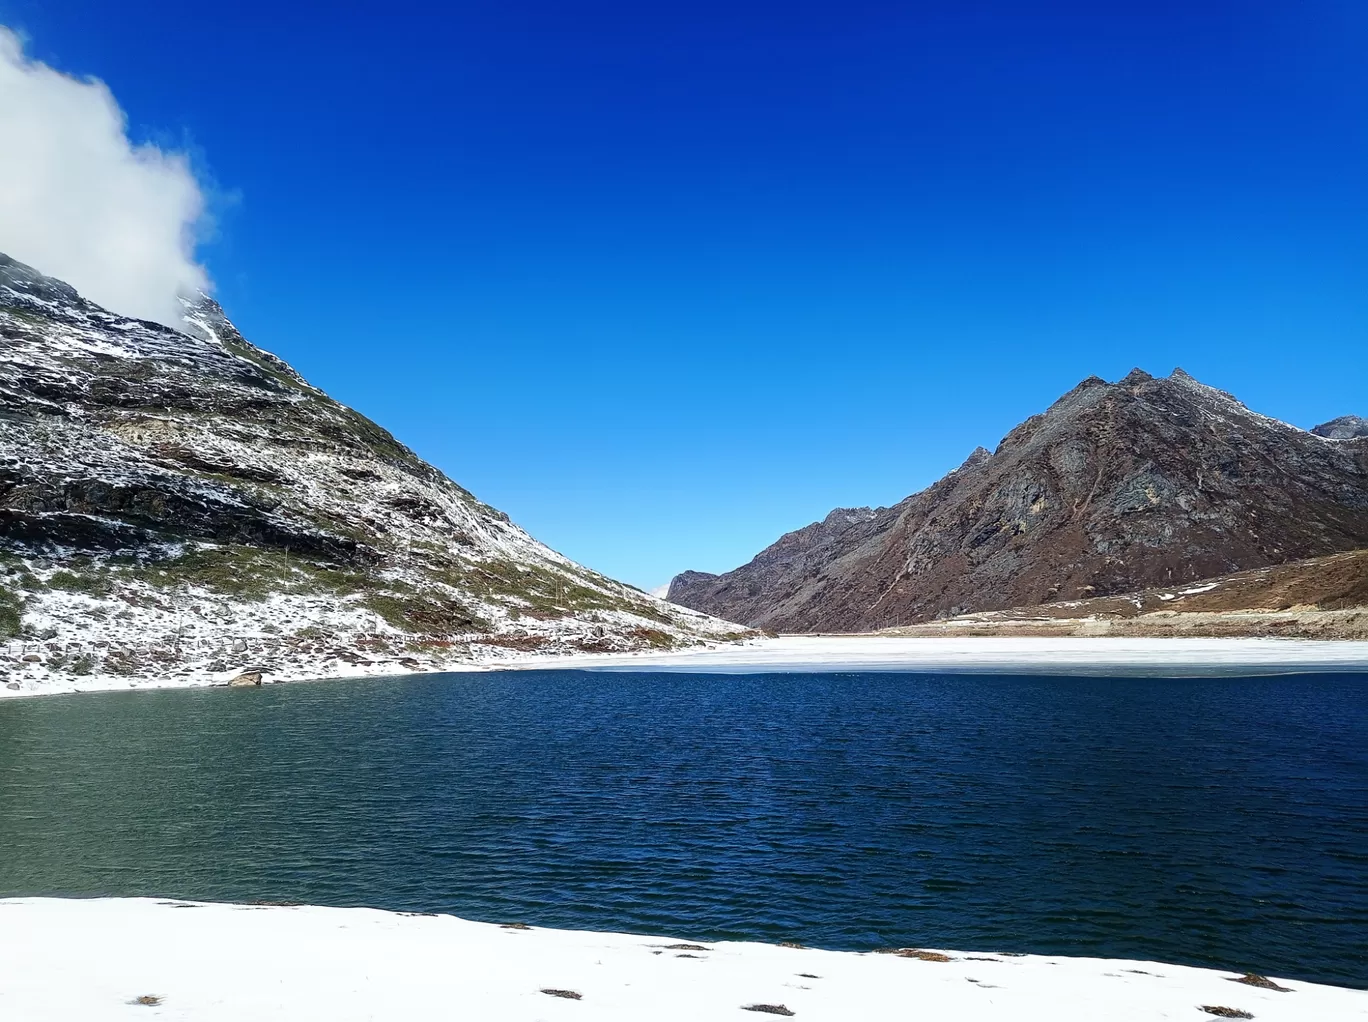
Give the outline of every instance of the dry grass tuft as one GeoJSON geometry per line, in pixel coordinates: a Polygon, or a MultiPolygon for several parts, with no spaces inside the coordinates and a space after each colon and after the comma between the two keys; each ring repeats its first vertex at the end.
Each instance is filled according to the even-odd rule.
{"type": "Polygon", "coordinates": [[[1284,987],[1264,976],[1252,973],[1247,973],[1239,977],[1227,977],[1230,981],[1254,987],[1282,992],[1292,992],[1290,988],[1284,987]]]}
{"type": "Polygon", "coordinates": [[[544,994],[559,998],[575,1000],[582,1000],[582,995],[578,992],[564,989],[550,988],[543,988],[540,992],[544,994]]]}
{"type": "Polygon", "coordinates": [[[701,945],[686,943],[678,943],[663,946],[665,950],[686,951],[709,951],[710,949],[701,945]]]}
{"type": "Polygon", "coordinates": [[[886,948],[877,950],[876,953],[894,955],[899,957],[915,959],[930,962],[950,962],[954,960],[952,957],[938,952],[909,948],[886,948]]]}
{"type": "Polygon", "coordinates": [[[1223,1006],[1201,1005],[1200,1010],[1211,1015],[1224,1018],[1239,1019],[1252,1019],[1254,1016],[1250,1013],[1239,1009],[1223,1006]]]}
{"type": "Polygon", "coordinates": [[[529,930],[533,928],[526,924],[519,922],[512,922],[508,923],[500,924],[500,927],[509,930],[529,930]]]}
{"type": "Polygon", "coordinates": [[[151,1006],[157,1006],[161,1004],[164,999],[158,995],[145,994],[137,997],[129,1003],[134,1005],[151,1006]]]}
{"type": "Polygon", "coordinates": [[[783,1016],[794,1016],[795,1012],[783,1005],[763,1004],[754,1004],[742,1006],[742,1010],[764,1013],[783,1016]]]}

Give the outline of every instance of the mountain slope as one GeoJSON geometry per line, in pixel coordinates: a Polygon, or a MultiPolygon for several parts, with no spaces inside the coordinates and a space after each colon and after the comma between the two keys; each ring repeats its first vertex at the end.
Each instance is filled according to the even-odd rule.
{"type": "Polygon", "coordinates": [[[1252,412],[1232,397],[1177,371],[1163,380],[1137,370],[1113,385],[1093,376],[1009,433],[993,453],[979,449],[958,470],[893,507],[858,512],[858,522],[826,520],[785,536],[746,565],[720,576],[691,572],[676,577],[668,593],[670,601],[751,625],[784,631],[865,630],[981,611],[1120,593],[1368,546],[1368,438],[1351,435],[1339,440],[1317,435],[1252,412]]]}
{"type": "Polygon", "coordinates": [[[139,676],[151,670],[200,674],[244,664],[329,663],[331,671],[400,656],[423,663],[487,657],[502,651],[608,650],[671,646],[736,631],[721,622],[666,604],[579,566],[541,544],[423,461],[381,428],[310,385],[280,359],[247,343],[209,298],[186,304],[185,332],[118,316],[83,300],[71,287],[0,255],[0,633],[43,645],[10,647],[10,684],[35,683],[54,670],[139,676]]]}
{"type": "Polygon", "coordinates": [[[1002,636],[1224,637],[1231,635],[1368,641],[1368,548],[1244,571],[1176,586],[1154,588],[1112,596],[1042,604],[1031,607],[973,613],[949,619],[892,629],[888,634],[937,637],[1002,636]]]}

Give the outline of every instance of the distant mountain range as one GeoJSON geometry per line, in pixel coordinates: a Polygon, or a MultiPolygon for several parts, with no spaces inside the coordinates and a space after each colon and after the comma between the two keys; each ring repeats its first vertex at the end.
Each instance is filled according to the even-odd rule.
{"type": "Polygon", "coordinates": [[[71,286],[0,255],[0,636],[36,642],[12,666],[11,686],[40,681],[44,670],[113,675],[226,670],[249,659],[272,667],[291,662],[336,670],[398,657],[418,666],[500,654],[666,648],[739,632],[737,628],[662,601],[582,567],[551,550],[422,460],[382,428],[309,384],[282,360],[250,344],[208,297],[186,302],[183,331],[116,315],[81,298],[71,286]]]}
{"type": "Polygon", "coordinates": [[[746,565],[721,575],[687,571],[672,580],[667,598],[674,603],[748,625],[779,631],[863,631],[981,612],[1127,593],[1368,546],[1368,420],[1348,415],[1307,431],[1251,411],[1229,394],[1202,384],[1181,370],[1159,379],[1138,369],[1114,384],[1093,376],[1011,431],[992,453],[982,448],[937,483],[889,508],[845,508],[777,540],[746,565]]]}

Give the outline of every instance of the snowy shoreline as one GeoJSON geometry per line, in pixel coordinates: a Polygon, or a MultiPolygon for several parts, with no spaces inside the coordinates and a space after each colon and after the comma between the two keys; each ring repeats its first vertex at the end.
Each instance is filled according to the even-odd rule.
{"type": "MultiPolygon", "coordinates": [[[[1368,672],[1368,642],[1269,638],[937,637],[811,635],[747,640],[685,651],[554,655],[519,654],[508,651],[482,660],[423,663],[386,660],[358,665],[334,663],[324,670],[306,663],[265,670],[267,683],[275,683],[506,670],[659,671],[724,674],[778,672],[942,672],[1194,677],[1218,675],[1341,672],[1368,672]]],[[[224,673],[144,678],[101,676],[78,678],[54,676],[13,689],[0,686],[0,698],[60,694],[222,686],[251,664],[224,673]]]]}
{"type": "Polygon", "coordinates": [[[135,1017],[189,1020],[408,1020],[446,1017],[509,1022],[566,1019],[678,1022],[783,1015],[808,1020],[841,1020],[914,1017],[1023,1022],[1213,1018],[1203,1007],[1233,1009],[1262,1020],[1361,1020],[1368,1016],[1368,992],[1273,977],[1282,990],[1236,982],[1241,973],[1129,960],[946,951],[919,955],[841,952],[746,942],[689,942],[678,938],[501,926],[456,918],[358,908],[276,907],[132,899],[0,899],[0,1018],[84,1022],[135,1017]]]}
{"type": "MultiPolygon", "coordinates": [[[[564,669],[676,671],[708,673],[891,671],[981,673],[1053,673],[1081,675],[1144,674],[1179,677],[1218,674],[1266,674],[1332,671],[1368,671],[1368,642],[1263,638],[978,637],[916,637],[877,635],[799,635],[754,640],[689,652],[560,657],[554,666],[564,669]]],[[[537,662],[503,666],[540,667],[537,662]]]]}

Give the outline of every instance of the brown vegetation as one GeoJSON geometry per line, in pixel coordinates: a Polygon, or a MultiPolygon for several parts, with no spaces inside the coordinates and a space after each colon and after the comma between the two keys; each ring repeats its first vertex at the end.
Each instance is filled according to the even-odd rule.
{"type": "Polygon", "coordinates": [[[939,952],[908,948],[889,948],[887,949],[880,949],[875,953],[890,954],[899,957],[910,958],[930,962],[952,962],[954,958],[939,952]]]}
{"type": "Polygon", "coordinates": [[[967,615],[949,620],[887,630],[887,634],[922,636],[988,636],[1241,637],[1246,636],[1326,639],[1368,639],[1368,548],[1231,574],[1180,586],[1153,588],[1129,594],[967,615]]]}
{"type": "Polygon", "coordinates": [[[1290,988],[1284,987],[1264,976],[1252,973],[1247,973],[1239,977],[1228,977],[1229,981],[1259,988],[1282,992],[1291,992],[1290,988]]]}

